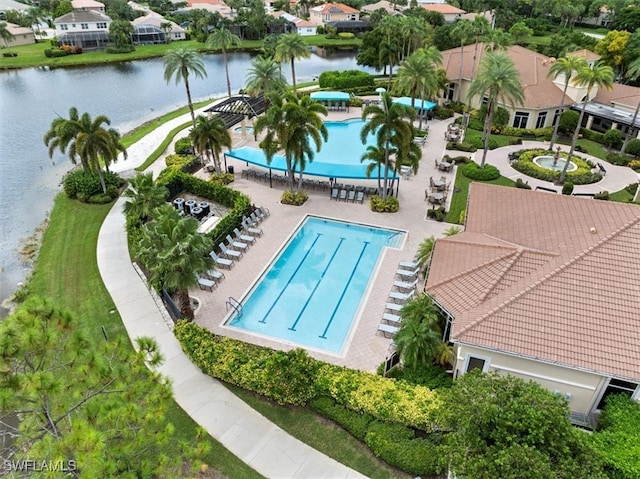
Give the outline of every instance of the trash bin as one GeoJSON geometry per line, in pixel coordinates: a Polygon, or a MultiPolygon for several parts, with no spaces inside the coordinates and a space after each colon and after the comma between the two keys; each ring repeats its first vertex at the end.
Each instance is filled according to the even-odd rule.
{"type": "Polygon", "coordinates": [[[228,165],[227,168],[228,173],[233,174],[234,174],[234,166],[232,165],[228,165]]]}

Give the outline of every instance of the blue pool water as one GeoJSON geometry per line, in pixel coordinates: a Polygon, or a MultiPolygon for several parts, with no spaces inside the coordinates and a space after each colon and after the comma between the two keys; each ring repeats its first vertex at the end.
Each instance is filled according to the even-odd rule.
{"type": "MultiPolygon", "coordinates": [[[[315,155],[313,162],[307,163],[304,173],[306,175],[351,179],[367,179],[366,171],[368,162],[363,163],[359,162],[368,145],[375,145],[375,135],[368,135],[366,145],[363,145],[360,139],[360,133],[365,122],[358,119],[336,122],[325,122],[328,132],[328,140],[315,155]]],[[[225,153],[227,156],[256,165],[280,171],[287,171],[284,155],[274,155],[270,165],[268,165],[263,151],[257,148],[249,147],[242,147],[225,153]]],[[[370,178],[377,178],[378,173],[375,169],[370,178]]]]}
{"type": "Polygon", "coordinates": [[[400,247],[404,239],[404,232],[308,216],[263,275],[257,282],[242,302],[242,314],[235,314],[227,322],[228,326],[286,341],[301,346],[337,353],[342,351],[369,284],[370,280],[384,247],[400,247]]]}

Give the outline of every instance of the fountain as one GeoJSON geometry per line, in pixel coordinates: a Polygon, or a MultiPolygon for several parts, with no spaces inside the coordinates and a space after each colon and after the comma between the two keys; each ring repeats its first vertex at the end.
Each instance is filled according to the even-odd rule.
{"type": "MultiPolygon", "coordinates": [[[[549,170],[556,171],[562,171],[565,165],[567,160],[563,158],[560,158],[555,155],[544,155],[533,158],[533,162],[539,166],[549,170]]],[[[567,170],[569,172],[576,170],[578,168],[576,164],[570,161],[567,170]]]]}

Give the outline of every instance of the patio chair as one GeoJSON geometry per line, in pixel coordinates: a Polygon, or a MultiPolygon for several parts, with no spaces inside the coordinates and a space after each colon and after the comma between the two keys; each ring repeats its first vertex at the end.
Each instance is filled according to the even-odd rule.
{"type": "Polygon", "coordinates": [[[226,257],[230,259],[235,258],[239,259],[243,256],[243,252],[234,250],[228,248],[225,244],[221,242],[218,246],[225,256],[226,257]]]}
{"type": "Polygon", "coordinates": [[[333,200],[338,200],[339,191],[341,191],[337,188],[332,188],[330,199],[333,200]]]}
{"type": "Polygon", "coordinates": [[[266,218],[266,217],[270,216],[270,212],[266,207],[260,206],[257,211],[258,211],[258,215],[266,218]]]}
{"type": "Polygon", "coordinates": [[[399,328],[397,327],[382,323],[378,325],[378,331],[383,333],[383,334],[386,338],[393,337],[399,330],[399,328]]]}
{"type": "Polygon", "coordinates": [[[355,202],[355,196],[356,194],[354,190],[350,190],[349,189],[348,196],[347,200],[351,202],[355,202]]]}
{"type": "Polygon", "coordinates": [[[396,270],[396,275],[400,276],[404,278],[411,278],[416,277],[419,273],[420,268],[415,268],[414,270],[400,269],[396,270]]]}
{"type": "Polygon", "coordinates": [[[356,195],[356,200],[357,202],[362,204],[364,200],[364,192],[362,191],[358,191],[356,195]]]}
{"type": "Polygon", "coordinates": [[[408,301],[414,296],[416,290],[412,290],[407,293],[403,293],[398,291],[393,291],[389,294],[389,298],[393,299],[396,302],[406,303],[408,301]]]}
{"type": "Polygon", "coordinates": [[[388,322],[391,323],[398,325],[401,323],[402,319],[399,315],[397,315],[389,313],[384,313],[382,317],[383,320],[388,322]]]}
{"type": "Polygon", "coordinates": [[[413,290],[416,286],[419,280],[417,277],[413,282],[411,282],[395,281],[393,286],[401,290],[413,290]]]}
{"type": "Polygon", "coordinates": [[[214,280],[215,281],[219,281],[225,277],[224,273],[215,269],[211,269],[204,273],[203,272],[203,276],[208,279],[214,280]]]}
{"type": "Polygon", "coordinates": [[[345,201],[346,203],[347,190],[343,189],[341,189],[339,195],[339,201],[345,201]]]}
{"type": "Polygon", "coordinates": [[[249,223],[249,218],[245,217],[244,216],[242,222],[243,230],[251,235],[256,236],[261,236],[263,232],[262,229],[256,227],[250,224],[249,223]]]}
{"type": "Polygon", "coordinates": [[[255,237],[253,236],[240,234],[242,233],[237,229],[239,228],[234,228],[234,235],[236,240],[252,245],[253,245],[255,241],[255,237]]]}
{"type": "Polygon", "coordinates": [[[385,310],[388,310],[396,312],[400,312],[400,311],[403,307],[403,305],[395,303],[386,303],[385,308],[385,310]]]}
{"type": "Polygon", "coordinates": [[[234,240],[231,236],[232,235],[226,235],[227,245],[230,248],[243,252],[247,250],[249,245],[246,243],[239,241],[234,240]]]}
{"type": "Polygon", "coordinates": [[[199,287],[201,290],[205,290],[213,291],[213,289],[216,285],[215,281],[203,278],[196,274],[196,278],[198,282],[199,287]]]}
{"type": "Polygon", "coordinates": [[[403,261],[399,263],[399,268],[404,269],[414,269],[418,267],[418,263],[414,261],[403,261]]]}
{"type": "Polygon", "coordinates": [[[211,257],[218,266],[230,269],[234,265],[233,261],[229,259],[219,257],[214,251],[211,251],[210,254],[211,257]]]}

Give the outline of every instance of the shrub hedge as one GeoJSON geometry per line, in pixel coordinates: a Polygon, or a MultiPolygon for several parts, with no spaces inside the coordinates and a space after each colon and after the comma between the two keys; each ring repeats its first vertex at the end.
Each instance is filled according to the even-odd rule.
{"type": "MultiPolygon", "coordinates": [[[[475,137],[468,139],[467,142],[472,145],[477,149],[484,149],[484,143],[481,137],[475,137]]],[[[488,145],[490,150],[492,150],[499,147],[499,145],[496,139],[492,137],[489,137],[489,141],[488,145]]]]}
{"type": "Polygon", "coordinates": [[[202,162],[196,155],[190,154],[174,154],[172,155],[167,155],[165,159],[165,163],[168,168],[173,169],[187,173],[190,173],[195,171],[200,167],[202,162]]]}
{"type": "Polygon", "coordinates": [[[177,139],[174,146],[175,152],[177,155],[193,154],[193,149],[191,141],[188,137],[184,137],[177,139]]]}
{"type": "Polygon", "coordinates": [[[467,163],[471,161],[471,158],[463,155],[452,157],[447,154],[443,156],[442,160],[450,163],[461,164],[467,163]]]}
{"type": "Polygon", "coordinates": [[[435,220],[440,222],[444,221],[444,220],[446,216],[446,212],[444,206],[441,206],[437,208],[429,208],[427,211],[427,217],[430,218],[435,219],[435,220]]]}
{"type": "Polygon", "coordinates": [[[627,145],[626,152],[630,155],[637,157],[640,157],[640,139],[636,138],[634,138],[629,141],[627,145]]]}
{"type": "MultiPolygon", "coordinates": [[[[478,148],[475,144],[465,141],[461,142],[447,142],[446,147],[447,150],[452,150],[468,152],[474,152],[478,150],[478,148]]],[[[479,148],[483,148],[483,144],[482,146],[479,148]]]]}
{"type": "Polygon", "coordinates": [[[306,191],[299,191],[301,192],[286,190],[282,194],[281,199],[281,203],[289,205],[299,206],[303,204],[308,200],[309,196],[306,191]]]}
{"type": "Polygon", "coordinates": [[[489,181],[498,179],[500,176],[500,172],[495,166],[487,164],[481,167],[475,162],[469,162],[460,167],[463,175],[468,178],[479,181],[489,181]]]}
{"type": "Polygon", "coordinates": [[[377,212],[389,212],[396,213],[399,209],[399,202],[397,198],[390,196],[384,199],[377,195],[373,195],[370,200],[370,207],[372,211],[377,212]]]}
{"type": "Polygon", "coordinates": [[[366,72],[358,70],[346,70],[344,71],[326,71],[320,74],[319,81],[320,88],[327,88],[340,89],[360,87],[372,87],[374,84],[374,76],[366,72]]]}
{"type": "MultiPolygon", "coordinates": [[[[550,151],[542,149],[532,149],[530,150],[522,150],[517,160],[512,163],[512,167],[525,175],[546,181],[554,182],[559,179],[561,172],[547,169],[533,162],[533,158],[544,155],[551,155],[550,151]]],[[[602,177],[600,173],[596,173],[591,171],[594,165],[589,161],[583,158],[576,156],[572,156],[572,160],[578,167],[576,170],[567,172],[566,179],[576,185],[590,184],[599,181],[602,177]]],[[[567,154],[561,151],[561,157],[566,158],[567,154]]]]}
{"type": "Polygon", "coordinates": [[[78,168],[65,175],[63,182],[63,188],[67,197],[85,202],[102,204],[107,203],[117,196],[118,189],[123,183],[122,178],[114,172],[103,172],[107,192],[106,196],[103,192],[98,173],[86,172],[82,169],[78,168]]]}
{"type": "Polygon", "coordinates": [[[517,179],[515,184],[516,188],[527,189],[532,189],[531,185],[530,185],[522,180],[521,178],[517,178],[517,179]]]}
{"type": "Polygon", "coordinates": [[[612,164],[619,166],[627,166],[631,160],[632,159],[628,156],[613,152],[609,152],[606,157],[607,161],[612,164]]]}

